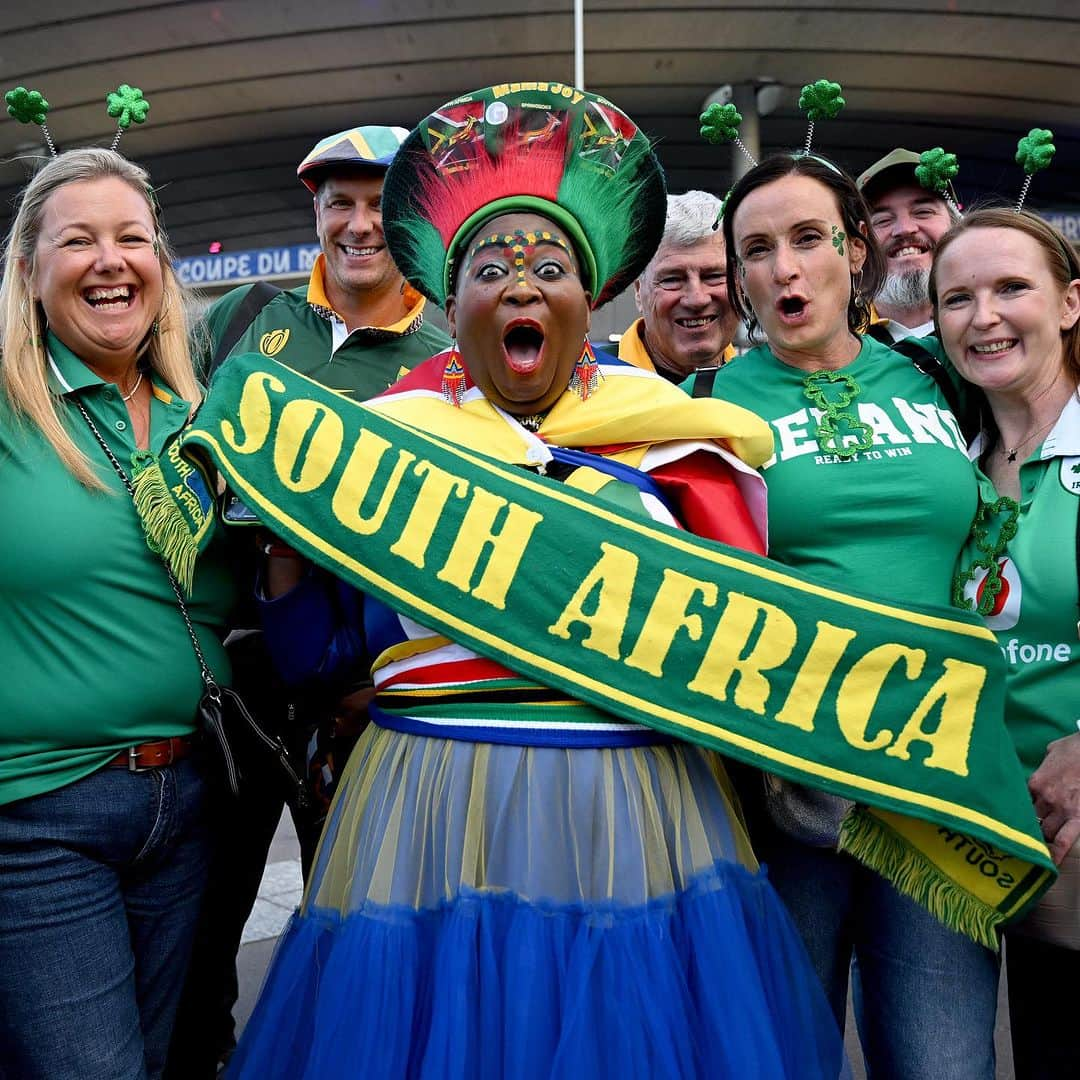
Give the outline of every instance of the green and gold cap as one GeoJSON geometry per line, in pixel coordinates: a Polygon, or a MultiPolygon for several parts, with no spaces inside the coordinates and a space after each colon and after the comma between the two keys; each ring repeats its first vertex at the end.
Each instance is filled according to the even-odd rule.
{"type": "Polygon", "coordinates": [[[365,126],[351,128],[320,140],[298,165],[297,175],[307,188],[314,193],[325,174],[331,171],[348,171],[352,169],[387,169],[408,133],[403,127],[365,126]]]}

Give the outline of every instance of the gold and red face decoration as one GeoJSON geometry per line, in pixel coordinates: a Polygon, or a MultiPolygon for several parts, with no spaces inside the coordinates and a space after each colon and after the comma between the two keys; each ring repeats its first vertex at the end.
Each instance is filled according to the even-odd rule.
{"type": "Polygon", "coordinates": [[[526,259],[533,256],[537,244],[543,242],[555,245],[565,251],[571,260],[575,259],[573,251],[564,239],[556,233],[546,230],[525,232],[519,228],[510,233],[494,233],[477,241],[469,252],[468,261],[471,262],[480,251],[490,247],[501,247],[505,256],[513,260],[513,266],[519,285],[525,281],[526,273],[526,259]]]}

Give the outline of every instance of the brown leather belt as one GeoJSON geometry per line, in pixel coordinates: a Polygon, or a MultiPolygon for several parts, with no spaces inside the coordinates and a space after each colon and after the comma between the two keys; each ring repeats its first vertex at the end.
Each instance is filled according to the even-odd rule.
{"type": "Polygon", "coordinates": [[[112,767],[123,767],[135,772],[168,766],[190,756],[194,747],[194,737],[189,735],[148,742],[128,747],[107,763],[112,767]]]}

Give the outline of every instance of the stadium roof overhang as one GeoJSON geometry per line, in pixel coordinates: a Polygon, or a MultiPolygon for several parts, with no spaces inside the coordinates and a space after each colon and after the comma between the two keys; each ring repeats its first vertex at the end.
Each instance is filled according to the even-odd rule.
{"type": "MultiPolygon", "coordinates": [[[[109,142],[111,130],[103,95],[123,81],[142,88],[152,104],[149,121],[124,137],[123,150],[151,169],[174,243],[181,255],[202,252],[216,239],[228,250],[306,243],[313,237],[310,197],[294,177],[295,164],[320,136],[359,123],[412,124],[425,112],[463,90],[496,82],[536,79],[573,80],[573,0],[518,0],[513,5],[480,0],[326,0],[305,4],[243,0],[170,2],[39,0],[6,8],[1,60],[5,88],[19,84],[42,90],[51,104],[48,126],[60,147],[109,142]]],[[[704,100],[717,86],[775,79],[781,86],[777,108],[760,121],[763,150],[800,145],[806,128],[795,104],[801,84],[825,76],[843,83],[848,106],[837,120],[819,125],[815,146],[857,171],[896,145],[919,150],[941,144],[961,157],[960,192],[968,202],[992,190],[1015,196],[1021,177],[1012,160],[1016,139],[1035,124],[1055,130],[1059,158],[1034,184],[1035,206],[1080,209],[1080,120],[1076,107],[1080,54],[1080,8],[1073,2],[994,0],[870,0],[861,4],[741,2],[719,6],[712,0],[585,0],[585,82],[626,110],[656,141],[674,191],[697,187],[723,194],[731,180],[731,154],[700,143],[696,119],[704,100]]],[[[0,182],[8,203],[40,152],[36,130],[8,121],[0,126],[0,182]]]]}

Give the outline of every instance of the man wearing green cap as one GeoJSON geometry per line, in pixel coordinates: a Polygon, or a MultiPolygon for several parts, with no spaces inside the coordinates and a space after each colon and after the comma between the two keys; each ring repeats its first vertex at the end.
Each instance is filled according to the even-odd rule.
{"type": "Polygon", "coordinates": [[[275,295],[248,316],[255,286],[234,289],[212,306],[207,318],[217,364],[222,360],[222,344],[229,345],[224,353],[262,352],[328,386],[361,400],[382,392],[404,372],[450,344],[446,334],[424,323],[425,300],[407,284],[391,259],[382,230],[381,198],[384,173],[406,133],[403,128],[368,126],[341,132],[321,140],[301,162],[296,174],[313,195],[316,229],[322,251],[305,286],[275,295]]]}
{"type": "Polygon", "coordinates": [[[871,208],[871,226],[887,257],[888,275],[874,302],[877,319],[869,332],[888,345],[908,337],[922,337],[934,332],[928,284],[934,248],[953,222],[955,212],[943,196],[920,185],[915,174],[920,155],[899,147],[874,163],[858,177],[857,184],[871,208]]]}
{"type": "MultiPolygon", "coordinates": [[[[407,132],[398,127],[365,126],[334,134],[318,142],[298,166],[297,175],[313,196],[316,229],[321,249],[307,284],[287,292],[264,285],[239,287],[218,300],[207,315],[211,341],[210,374],[231,355],[259,352],[359,401],[376,396],[412,367],[451,344],[446,334],[424,322],[425,299],[407,284],[390,257],[382,229],[381,199],[384,174],[407,132]]],[[[242,761],[246,784],[244,800],[221,807],[216,826],[218,846],[168,1061],[168,1080],[210,1079],[234,1043],[231,1011],[238,994],[235,961],[243,929],[254,905],[270,844],[282,811],[283,797],[272,775],[262,775],[265,764],[242,761]]],[[[232,653],[237,688],[263,724],[284,734],[298,757],[306,756],[317,808],[313,814],[294,815],[306,867],[314,853],[329,797],[355,734],[345,729],[364,713],[367,675],[358,672],[355,685],[342,685],[346,699],[300,697],[275,683],[258,633],[240,632],[232,653]]],[[[253,615],[241,625],[257,625],[253,615]]]]}

